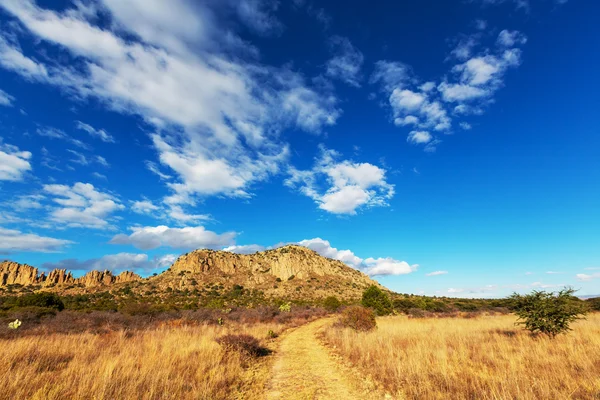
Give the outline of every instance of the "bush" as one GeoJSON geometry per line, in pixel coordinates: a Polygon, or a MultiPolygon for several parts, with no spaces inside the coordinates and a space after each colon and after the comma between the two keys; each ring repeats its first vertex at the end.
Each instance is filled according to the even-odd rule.
{"type": "Polygon", "coordinates": [[[553,337],[559,334],[568,332],[573,321],[583,318],[587,310],[587,308],[583,302],[573,296],[575,290],[570,288],[566,288],[556,293],[540,291],[534,291],[530,294],[526,295],[520,295],[515,293],[510,297],[512,310],[521,320],[517,323],[523,325],[526,329],[533,333],[541,333],[553,337]]]}
{"type": "Polygon", "coordinates": [[[329,296],[324,300],[323,305],[325,309],[331,312],[335,312],[336,311],[340,308],[341,304],[341,302],[334,296],[329,296]]]}
{"type": "Polygon", "coordinates": [[[250,335],[244,334],[237,335],[229,334],[216,339],[217,342],[227,351],[232,351],[237,352],[247,357],[251,357],[255,358],[269,354],[269,350],[261,346],[259,340],[250,335]]]}
{"type": "Polygon", "coordinates": [[[373,309],[377,315],[387,315],[391,313],[393,309],[392,304],[387,294],[382,291],[381,289],[374,285],[372,285],[368,288],[367,288],[363,294],[361,304],[365,307],[373,309]]]}
{"type": "Polygon", "coordinates": [[[596,297],[598,298],[592,298],[587,300],[587,304],[588,304],[590,309],[594,311],[600,311],[600,297],[596,297]]]}
{"type": "Polygon", "coordinates": [[[372,309],[359,306],[351,306],[344,310],[340,319],[339,324],[344,327],[348,327],[358,331],[369,331],[376,328],[376,323],[375,314],[372,309]]]}
{"type": "Polygon", "coordinates": [[[16,303],[16,307],[32,307],[51,308],[60,311],[64,309],[64,304],[61,299],[57,294],[51,293],[31,293],[17,298],[16,303]]]}

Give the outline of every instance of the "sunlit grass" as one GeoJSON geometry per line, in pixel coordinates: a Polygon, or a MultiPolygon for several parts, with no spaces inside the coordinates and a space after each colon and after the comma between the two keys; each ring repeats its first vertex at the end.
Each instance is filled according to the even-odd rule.
{"type": "Polygon", "coordinates": [[[241,377],[246,364],[239,354],[224,351],[214,339],[227,333],[246,333],[261,339],[265,338],[269,330],[278,331],[283,328],[280,324],[258,324],[219,326],[214,325],[182,326],[165,326],[154,329],[131,331],[122,330],[101,334],[90,333],[34,335],[0,340],[0,399],[215,399],[227,399],[242,385],[241,377]]]}
{"type": "Polygon", "coordinates": [[[422,399],[600,399],[600,314],[593,314],[588,319],[573,324],[573,332],[552,339],[545,337],[534,337],[514,326],[515,318],[511,316],[483,316],[469,319],[457,318],[410,319],[403,316],[379,318],[377,331],[367,333],[358,333],[349,329],[331,328],[324,332],[324,340],[348,361],[379,382],[397,398],[422,399]]]}

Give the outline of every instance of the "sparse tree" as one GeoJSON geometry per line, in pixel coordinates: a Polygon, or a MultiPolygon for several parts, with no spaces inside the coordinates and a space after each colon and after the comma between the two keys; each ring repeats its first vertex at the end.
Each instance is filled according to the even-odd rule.
{"type": "Polygon", "coordinates": [[[365,307],[373,309],[377,315],[381,316],[390,314],[393,310],[393,306],[389,296],[385,293],[378,287],[374,285],[372,285],[364,291],[362,298],[361,304],[365,307]]]}
{"type": "Polygon", "coordinates": [[[512,311],[518,316],[520,321],[516,323],[523,325],[529,332],[545,334],[551,337],[570,331],[570,324],[575,321],[583,318],[588,308],[582,301],[573,296],[575,290],[571,288],[565,288],[556,293],[541,291],[535,291],[526,295],[520,295],[516,293],[509,297],[512,311]]]}
{"type": "Polygon", "coordinates": [[[340,308],[341,304],[341,302],[334,296],[330,296],[324,299],[323,305],[325,309],[331,312],[335,312],[340,308]]]}

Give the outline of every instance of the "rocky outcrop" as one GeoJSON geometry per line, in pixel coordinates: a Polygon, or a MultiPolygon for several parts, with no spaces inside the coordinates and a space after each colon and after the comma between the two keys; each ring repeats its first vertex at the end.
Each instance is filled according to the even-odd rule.
{"type": "Polygon", "coordinates": [[[31,266],[10,261],[0,262],[0,286],[4,286],[13,284],[28,285],[40,285],[44,287],[58,285],[75,285],[80,284],[86,287],[101,286],[140,280],[140,276],[130,271],[126,271],[116,276],[109,271],[91,271],[79,278],[74,278],[71,272],[61,269],[54,269],[47,274],[43,273],[39,274],[37,268],[31,266]]]}
{"type": "Polygon", "coordinates": [[[75,283],[75,280],[70,272],[68,272],[64,269],[55,269],[50,272],[46,278],[43,273],[41,280],[45,286],[61,284],[71,284],[75,283]]]}
{"type": "Polygon", "coordinates": [[[8,261],[0,263],[0,286],[13,285],[11,284],[30,285],[39,283],[40,278],[38,275],[38,269],[29,265],[8,261]]]}
{"type": "Polygon", "coordinates": [[[102,286],[111,285],[115,283],[121,283],[139,280],[142,278],[140,276],[132,272],[126,271],[116,276],[115,276],[109,271],[91,271],[82,277],[77,279],[75,283],[81,284],[86,287],[102,286]]]}
{"type": "Polygon", "coordinates": [[[331,276],[340,279],[363,284],[376,284],[369,277],[339,261],[323,257],[314,251],[304,247],[295,245],[289,245],[280,248],[248,255],[241,255],[223,251],[197,250],[179,257],[170,270],[175,273],[186,272],[205,274],[214,274],[258,276],[269,275],[282,280],[287,280],[291,278],[307,279],[313,277],[331,276]]]}

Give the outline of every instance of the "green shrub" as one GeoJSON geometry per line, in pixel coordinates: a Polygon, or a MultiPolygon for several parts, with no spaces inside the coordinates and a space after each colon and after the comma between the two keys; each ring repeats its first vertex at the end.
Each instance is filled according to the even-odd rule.
{"type": "Polygon", "coordinates": [[[541,333],[553,337],[559,334],[568,332],[570,329],[570,324],[576,320],[583,318],[587,310],[586,304],[573,296],[575,290],[570,288],[566,288],[556,293],[540,291],[534,291],[530,294],[526,295],[520,295],[515,293],[509,298],[511,301],[511,310],[520,318],[518,324],[524,325],[525,329],[533,333],[541,333]]]}
{"type": "Polygon", "coordinates": [[[32,293],[30,294],[24,295],[17,298],[15,306],[20,307],[34,307],[49,308],[54,309],[60,311],[64,309],[64,303],[58,295],[54,293],[32,293]]]}
{"type": "Polygon", "coordinates": [[[325,309],[331,312],[335,312],[336,311],[340,308],[341,304],[341,302],[334,296],[329,296],[324,300],[323,305],[325,309]]]}
{"type": "Polygon", "coordinates": [[[382,291],[381,289],[374,285],[372,285],[364,291],[362,298],[361,304],[365,307],[373,309],[377,315],[386,315],[390,314],[393,310],[392,304],[387,294],[382,291]]]}
{"type": "Polygon", "coordinates": [[[282,303],[279,307],[279,311],[284,312],[291,312],[291,305],[288,301],[287,303],[282,303]]]}
{"type": "Polygon", "coordinates": [[[359,331],[369,331],[376,328],[376,323],[375,314],[372,309],[359,306],[346,307],[342,313],[339,323],[340,326],[347,327],[359,331]]]}
{"type": "Polygon", "coordinates": [[[592,298],[587,300],[586,302],[589,306],[590,309],[594,311],[600,311],[600,297],[596,297],[598,298],[592,298]]]}

